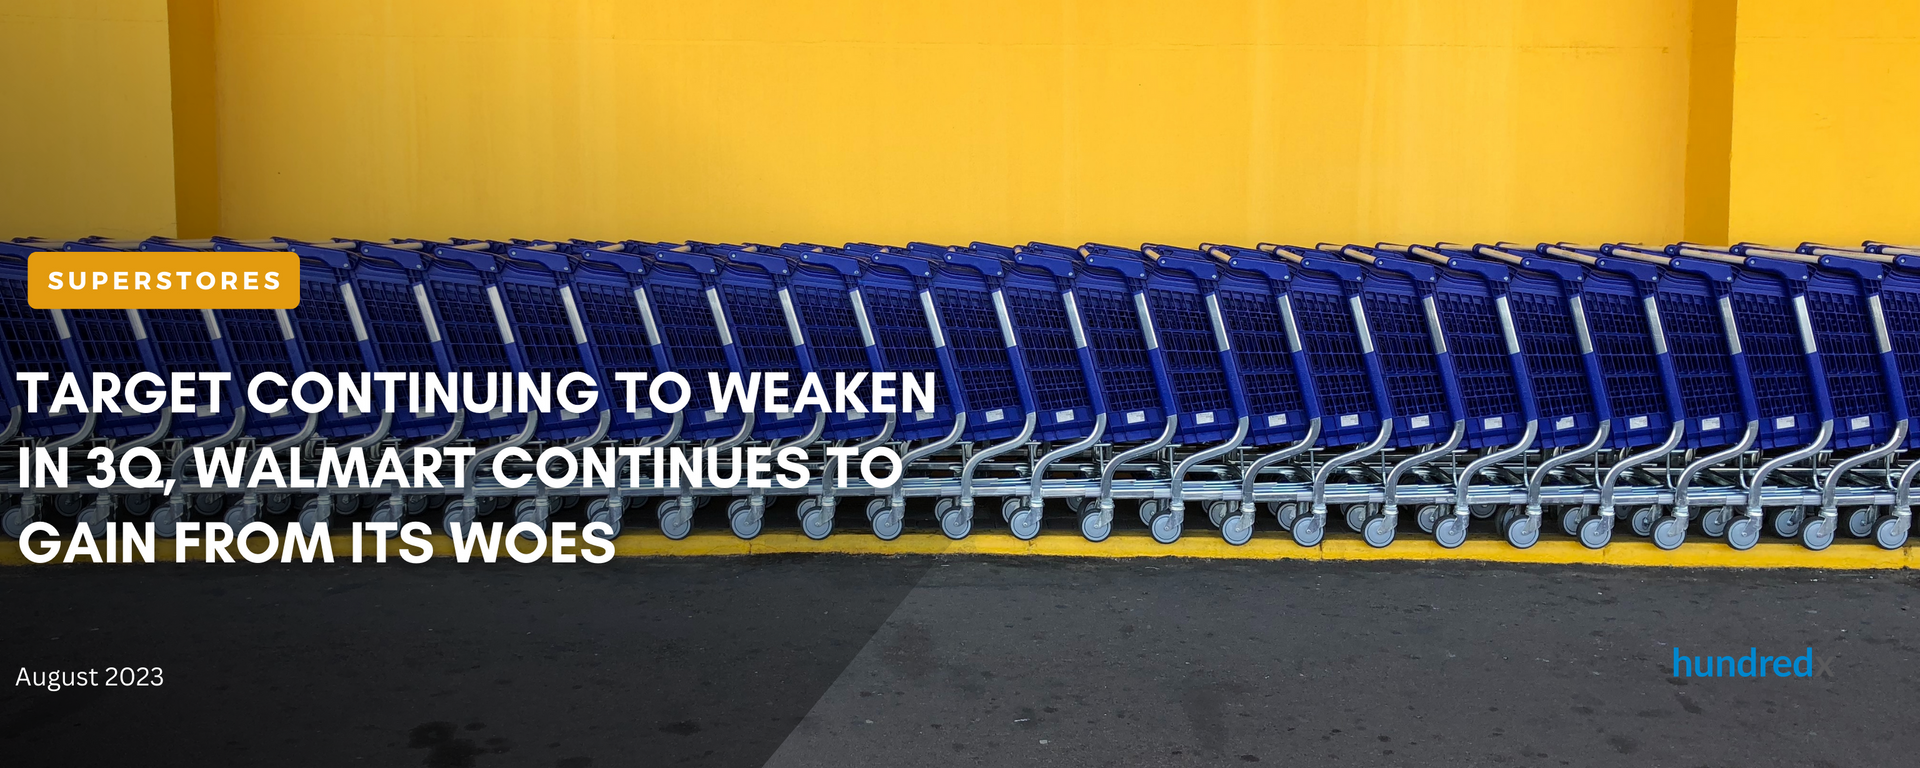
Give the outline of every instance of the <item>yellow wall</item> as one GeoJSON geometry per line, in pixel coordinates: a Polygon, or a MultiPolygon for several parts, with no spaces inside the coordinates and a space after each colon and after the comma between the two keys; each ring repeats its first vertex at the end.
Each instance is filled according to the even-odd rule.
{"type": "Polygon", "coordinates": [[[1920,3],[1853,0],[1811,3],[1794,0],[1739,0],[1730,207],[1731,234],[1735,239],[1788,243],[1803,239],[1857,242],[1864,238],[1920,243],[1920,3]]]}
{"type": "Polygon", "coordinates": [[[230,0],[220,5],[218,66],[221,229],[234,236],[566,236],[741,239],[1118,241],[1613,238],[1665,241],[1682,235],[1688,100],[1688,0],[1258,1],[788,0],[417,0],[286,0],[271,3],[230,0]]]}
{"type": "Polygon", "coordinates": [[[173,233],[175,220],[169,97],[167,4],[165,0],[0,0],[0,239],[18,236],[76,237],[91,234],[126,236],[173,233]]]}

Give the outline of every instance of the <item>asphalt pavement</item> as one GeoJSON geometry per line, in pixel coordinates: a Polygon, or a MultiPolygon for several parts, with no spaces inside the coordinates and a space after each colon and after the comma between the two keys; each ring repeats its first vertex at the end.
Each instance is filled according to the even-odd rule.
{"type": "Polygon", "coordinates": [[[15,684],[0,691],[0,753],[17,766],[105,764],[471,766],[1227,765],[1898,766],[1920,751],[1916,576],[1908,572],[1708,571],[1519,565],[809,556],[619,559],[605,565],[169,565],[0,568],[0,661],[15,684]],[[1672,678],[1674,649],[1688,656],[1803,655],[1818,657],[1815,677],[1672,678]],[[46,690],[18,684],[18,673],[111,667],[162,667],[161,687],[46,690]]]}

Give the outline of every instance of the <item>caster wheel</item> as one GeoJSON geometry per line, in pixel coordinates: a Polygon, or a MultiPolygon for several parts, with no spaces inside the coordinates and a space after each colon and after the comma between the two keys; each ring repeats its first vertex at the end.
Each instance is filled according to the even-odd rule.
{"type": "Polygon", "coordinates": [[[670,499],[661,502],[658,509],[659,526],[663,535],[670,540],[683,540],[691,534],[691,510],[683,510],[678,499],[670,499]]]}
{"type": "Polygon", "coordinates": [[[1316,547],[1320,545],[1324,537],[1324,527],[1323,518],[1317,515],[1302,515],[1295,521],[1291,531],[1292,536],[1296,544],[1305,547],[1316,547]]]}
{"type": "Polygon", "coordinates": [[[1181,526],[1175,515],[1170,513],[1157,516],[1149,524],[1150,532],[1155,541],[1161,544],[1171,544],[1178,540],[1181,534],[1181,526]]]}
{"type": "Polygon", "coordinates": [[[430,502],[427,496],[403,496],[404,514],[408,516],[415,516],[425,512],[430,502]]]}
{"type": "Polygon", "coordinates": [[[1233,510],[1232,504],[1224,500],[1216,500],[1208,503],[1206,507],[1210,522],[1216,527],[1221,527],[1233,510]]]}
{"type": "Polygon", "coordinates": [[[1300,512],[1300,504],[1296,502],[1269,503],[1269,510],[1275,516],[1277,524],[1282,530],[1291,530],[1300,512]]]}
{"type": "Polygon", "coordinates": [[[1570,536],[1579,537],[1582,525],[1592,514],[1590,510],[1583,506],[1568,507],[1560,516],[1563,532],[1570,536]]]}
{"type": "Polygon", "coordinates": [[[267,513],[274,515],[284,514],[291,510],[293,503],[293,498],[291,494],[280,493],[264,494],[261,498],[261,505],[267,513]]]}
{"type": "Polygon", "coordinates": [[[943,534],[953,540],[963,539],[970,534],[972,525],[971,517],[955,503],[952,508],[940,516],[940,524],[943,534]]]}
{"type": "Polygon", "coordinates": [[[1834,542],[1836,531],[1836,521],[1823,516],[1818,516],[1806,521],[1802,527],[1801,538],[1803,546],[1812,551],[1821,551],[1827,549],[1834,542]]]}
{"type": "Polygon", "coordinates": [[[1434,531],[1435,540],[1442,546],[1449,549],[1457,548],[1463,544],[1467,535],[1467,522],[1458,515],[1450,515],[1438,521],[1434,531]]]}
{"type": "Polygon", "coordinates": [[[1397,533],[1395,523],[1397,519],[1383,515],[1371,518],[1363,525],[1362,534],[1365,542],[1374,548],[1384,548],[1392,543],[1397,533]]]}
{"type": "Polygon", "coordinates": [[[163,504],[152,512],[151,519],[155,527],[155,533],[158,537],[168,539],[175,538],[177,531],[177,525],[181,520],[181,514],[175,510],[172,504],[163,504]]]}
{"type": "Polygon", "coordinates": [[[6,510],[4,514],[0,516],[0,532],[13,539],[18,539],[28,525],[33,522],[31,518],[25,511],[23,507],[13,506],[6,510]]]}
{"type": "Polygon", "coordinates": [[[623,514],[616,511],[607,499],[596,499],[588,504],[585,515],[588,524],[595,523],[603,523],[610,527],[612,531],[611,535],[617,536],[623,528],[623,514]]]}
{"type": "MultiPolygon", "coordinates": [[[[542,530],[546,529],[550,515],[541,511],[535,500],[525,499],[516,503],[514,509],[514,518],[512,527],[522,523],[530,523],[542,530]]],[[[384,501],[375,507],[370,519],[376,522],[390,522],[397,521],[398,511],[394,510],[390,502],[384,501]],[[382,517],[391,517],[395,520],[386,520],[382,517]]],[[[538,540],[536,535],[530,532],[519,534],[523,541],[534,541],[538,540]]]]}
{"type": "Polygon", "coordinates": [[[1472,518],[1477,519],[1488,519],[1494,517],[1499,508],[1494,505],[1472,505],[1469,511],[1472,518]]]}
{"type": "Polygon", "coordinates": [[[155,504],[155,497],[147,494],[134,494],[120,498],[121,507],[127,514],[138,517],[145,516],[151,512],[155,504]]]}
{"type": "Polygon", "coordinates": [[[883,541],[892,541],[898,538],[903,530],[903,522],[901,514],[893,509],[885,499],[877,499],[869,503],[869,511],[873,512],[870,521],[872,531],[875,537],[883,541]],[[874,509],[877,504],[878,510],[874,509]]]}
{"type": "Polygon", "coordinates": [[[1493,518],[1496,530],[1505,531],[1514,518],[1514,512],[1510,509],[1501,509],[1493,518]]]}
{"type": "Polygon", "coordinates": [[[79,525],[87,527],[92,535],[97,539],[103,539],[107,532],[107,528],[110,524],[111,514],[110,510],[103,510],[97,505],[91,505],[77,516],[79,525]]]}
{"type": "Polygon", "coordinates": [[[833,516],[815,499],[802,499],[798,505],[797,512],[803,533],[812,540],[823,540],[832,533],[834,521],[833,516]]]}
{"type": "Polygon", "coordinates": [[[1041,528],[1042,517],[1029,507],[1023,507],[1011,514],[1008,522],[1010,532],[1017,538],[1024,541],[1029,541],[1037,537],[1041,528]]]}
{"type": "Polygon", "coordinates": [[[191,497],[191,506],[194,512],[206,516],[211,516],[219,513],[225,506],[225,498],[218,494],[198,494],[191,497]]]}
{"type": "Polygon", "coordinates": [[[1781,510],[1773,517],[1773,529],[1776,535],[1789,539],[1798,537],[1805,521],[1805,511],[1798,507],[1781,510]]]}
{"type": "Polygon", "coordinates": [[[1581,522],[1578,535],[1581,544],[1587,548],[1596,550],[1604,547],[1610,542],[1612,531],[1611,520],[1603,515],[1596,514],[1586,518],[1581,522]]]}
{"type": "MultiPolygon", "coordinates": [[[[477,519],[477,509],[475,505],[465,500],[457,500],[447,504],[442,513],[442,530],[448,535],[455,538],[459,538],[467,534],[466,528],[474,524],[477,519]]],[[[335,497],[336,502],[342,497],[335,497]]]]}
{"type": "Polygon", "coordinates": [[[1740,515],[1729,523],[1726,533],[1726,542],[1735,549],[1743,551],[1752,549],[1758,542],[1761,531],[1761,526],[1755,518],[1745,515],[1740,515]]]}
{"type": "Polygon", "coordinates": [[[763,527],[762,514],[755,512],[752,508],[751,502],[746,499],[736,499],[729,503],[728,515],[731,530],[740,539],[753,539],[759,535],[763,527]]]}
{"type": "Polygon", "coordinates": [[[1361,532],[1370,516],[1369,506],[1365,504],[1352,504],[1345,507],[1344,514],[1346,525],[1355,532],[1361,532]]]}
{"type": "Polygon", "coordinates": [[[890,509],[890,501],[886,498],[875,498],[868,501],[864,508],[865,514],[870,523],[874,521],[879,513],[883,510],[890,509]]]}
{"type": "Polygon", "coordinates": [[[1678,518],[1666,517],[1655,523],[1651,535],[1652,542],[1660,549],[1670,551],[1676,549],[1684,542],[1687,530],[1685,522],[1678,518]]]}
{"type": "Polygon", "coordinates": [[[1629,519],[1632,530],[1636,536],[1645,537],[1650,536],[1656,519],[1656,508],[1649,506],[1634,510],[1629,519]]]}
{"type": "Polygon", "coordinates": [[[53,509],[60,515],[64,517],[75,517],[87,506],[85,497],[75,494],[59,494],[51,497],[53,509]]]}
{"type": "Polygon", "coordinates": [[[1704,513],[1700,519],[1702,532],[1707,536],[1717,538],[1724,536],[1733,515],[1733,509],[1723,506],[1711,509],[1704,513]]]}
{"type": "Polygon", "coordinates": [[[1847,516],[1847,528],[1850,535],[1855,538],[1865,538],[1873,534],[1874,524],[1878,516],[1878,508],[1864,507],[1851,511],[1847,516]]]}
{"type": "Polygon", "coordinates": [[[1220,529],[1223,539],[1232,546],[1241,546],[1249,542],[1252,536],[1254,527],[1254,516],[1250,513],[1246,513],[1227,517],[1221,522],[1220,529]]]}
{"type": "Polygon", "coordinates": [[[1065,502],[1070,511],[1076,514],[1080,514],[1086,509],[1089,500],[1084,497],[1067,497],[1065,502]]]}
{"type": "Polygon", "coordinates": [[[1010,497],[1003,500],[1000,510],[1003,518],[1003,522],[1011,522],[1012,516],[1019,510],[1027,507],[1027,499],[1019,497],[1010,497]]]}
{"type": "Polygon", "coordinates": [[[1416,512],[1415,517],[1416,523],[1422,532],[1428,534],[1433,534],[1444,510],[1439,506],[1430,504],[1420,507],[1416,512]]]}
{"type": "Polygon", "coordinates": [[[1883,549],[1896,550],[1905,545],[1909,537],[1910,519],[1905,517],[1891,516],[1879,520],[1874,527],[1874,535],[1875,543],[1883,549]]]}
{"type": "Polygon", "coordinates": [[[1523,513],[1511,518],[1505,530],[1507,541],[1516,548],[1526,549],[1535,545],[1540,540],[1541,528],[1540,519],[1523,513]]]}
{"type": "MultiPolygon", "coordinates": [[[[334,510],[341,515],[351,515],[359,511],[362,505],[362,498],[357,495],[339,495],[334,498],[334,510]]],[[[496,508],[498,503],[496,499],[488,498],[481,501],[483,506],[479,514],[489,514],[496,508]]]]}
{"type": "MultiPolygon", "coordinates": [[[[384,500],[375,505],[369,517],[369,522],[400,524],[403,520],[402,510],[394,507],[391,501],[384,500]]],[[[516,522],[526,520],[520,515],[520,510],[516,507],[516,522]]],[[[533,502],[529,500],[521,503],[530,509],[533,507],[533,502]]],[[[544,527],[545,520],[534,521],[544,527]]]]}
{"type": "Polygon", "coordinates": [[[314,534],[317,529],[328,522],[328,517],[323,515],[318,499],[310,499],[303,504],[298,515],[298,523],[302,532],[310,536],[314,534]]]}
{"type": "Polygon", "coordinates": [[[1108,538],[1111,533],[1111,527],[1110,522],[1104,520],[1102,516],[1096,513],[1085,513],[1080,516],[1080,527],[1083,537],[1090,542],[1101,542],[1108,538]]]}
{"type": "Polygon", "coordinates": [[[222,517],[222,521],[236,533],[244,526],[258,519],[259,514],[258,509],[244,504],[237,504],[228,509],[222,517]]]}
{"type": "Polygon", "coordinates": [[[1157,499],[1147,499],[1139,502],[1138,513],[1143,525],[1151,526],[1153,519],[1159,515],[1165,503],[1157,499]]]}

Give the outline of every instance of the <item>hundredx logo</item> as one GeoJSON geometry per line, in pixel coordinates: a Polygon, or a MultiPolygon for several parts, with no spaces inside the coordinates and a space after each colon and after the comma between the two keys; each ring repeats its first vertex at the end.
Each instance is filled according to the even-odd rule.
{"type": "Polygon", "coordinates": [[[1834,677],[1831,666],[1834,656],[1816,657],[1809,646],[1802,654],[1794,656],[1759,655],[1756,648],[1751,648],[1741,656],[1686,655],[1676,646],[1673,650],[1671,678],[1762,678],[1766,677],[1789,678],[1834,677]]]}

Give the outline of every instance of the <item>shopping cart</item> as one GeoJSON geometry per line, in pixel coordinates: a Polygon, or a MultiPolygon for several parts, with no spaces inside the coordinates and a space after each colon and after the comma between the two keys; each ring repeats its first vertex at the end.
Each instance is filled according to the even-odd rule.
{"type": "Polygon", "coordinates": [[[1746,259],[1745,267],[1774,273],[1794,297],[1796,318],[1800,320],[1815,396],[1826,400],[1833,436],[1826,450],[1853,452],[1848,457],[1822,453],[1810,478],[1818,481],[1819,518],[1796,520],[1800,540],[1811,550],[1826,549],[1840,528],[1839,505],[1855,507],[1846,527],[1854,536],[1865,537],[1879,515],[1875,507],[1892,503],[1891,495],[1876,493],[1873,485],[1844,485],[1850,472],[1891,456],[1907,438],[1904,394],[1887,335],[1877,296],[1882,271],[1879,265],[1851,259],[1823,259],[1817,255],[1737,245],[1728,251],[1746,259]],[[1818,471],[1826,464],[1824,478],[1818,471]]]}
{"type": "Polygon", "coordinates": [[[1296,506],[1300,491],[1310,489],[1311,469],[1286,463],[1314,448],[1321,438],[1322,416],[1317,384],[1300,327],[1293,312],[1290,288],[1295,276],[1289,265],[1258,250],[1208,244],[1203,250],[1215,258],[1219,271],[1215,294],[1229,347],[1242,377],[1251,427],[1244,443],[1248,448],[1279,446],[1262,452],[1242,469],[1238,499],[1231,495],[1209,504],[1209,517],[1229,543],[1240,545],[1250,540],[1254,524],[1258,478],[1265,472],[1276,473],[1278,482],[1294,490],[1296,506]]]}
{"type": "MultiPolygon", "coordinates": [[[[45,250],[58,250],[62,244],[28,240],[0,244],[0,376],[0,401],[10,414],[0,437],[0,444],[19,449],[45,449],[50,457],[60,449],[81,445],[93,436],[99,414],[49,408],[55,388],[67,372],[84,373],[68,322],[56,311],[34,309],[28,304],[27,271],[29,254],[45,250]],[[47,374],[47,379],[39,384],[37,395],[30,411],[25,385],[16,377],[22,372],[47,374]]],[[[38,517],[42,494],[30,488],[19,488],[17,497],[10,495],[0,516],[0,529],[16,539],[38,517]]],[[[85,508],[85,498],[77,492],[46,494],[56,511],[65,516],[78,516],[85,508]]],[[[18,477],[21,467],[14,463],[17,450],[6,450],[6,477],[18,477]]],[[[69,478],[62,474],[57,481],[68,484],[69,478]]]]}
{"type": "Polygon", "coordinates": [[[1617,506],[1627,505],[1651,524],[1659,505],[1670,499],[1664,474],[1655,476],[1641,467],[1668,458],[1686,436],[1678,382],[1655,295],[1661,276],[1660,266],[1631,259],[1605,256],[1599,250],[1575,246],[1542,244],[1533,264],[1541,269],[1554,268],[1548,258],[1580,270],[1579,279],[1561,279],[1589,335],[1605,398],[1605,453],[1584,477],[1571,463],[1552,468],[1552,478],[1563,488],[1585,486],[1593,491],[1593,503],[1566,507],[1561,526],[1589,548],[1600,549],[1611,540],[1617,506]]]}

